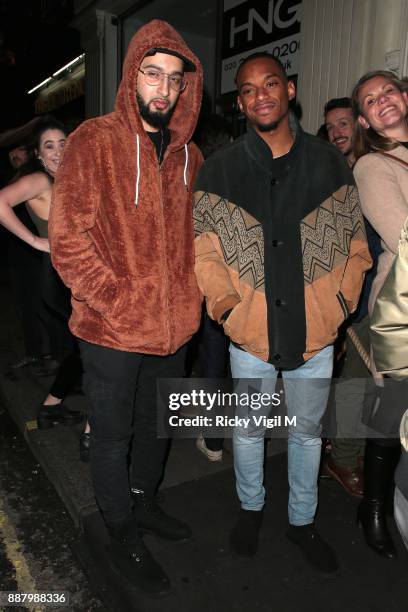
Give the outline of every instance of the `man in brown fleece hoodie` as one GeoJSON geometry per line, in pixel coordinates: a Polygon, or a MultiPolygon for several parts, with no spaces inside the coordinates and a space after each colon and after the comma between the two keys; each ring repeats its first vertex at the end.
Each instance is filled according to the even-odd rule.
{"type": "Polygon", "coordinates": [[[156,437],[156,379],[183,376],[186,344],[199,326],[201,297],[195,280],[192,213],[192,187],[202,160],[200,152],[190,140],[197,120],[202,95],[202,69],[199,61],[174,29],[165,22],[154,20],[140,29],[130,42],[114,113],[86,121],[68,138],[61,167],[56,180],[50,223],[50,240],[53,263],[67,286],[71,287],[73,311],[69,326],[79,340],[84,367],[84,388],[89,404],[89,419],[91,427],[91,468],[96,498],[112,539],[108,552],[112,565],[144,592],[156,595],[169,591],[169,578],[151,556],[140,536],[140,530],[147,530],[170,540],[184,540],[192,535],[186,524],[165,514],[156,501],[156,490],[162,474],[168,441],[156,437]],[[132,435],[133,439],[130,486],[127,461],[132,435]]]}

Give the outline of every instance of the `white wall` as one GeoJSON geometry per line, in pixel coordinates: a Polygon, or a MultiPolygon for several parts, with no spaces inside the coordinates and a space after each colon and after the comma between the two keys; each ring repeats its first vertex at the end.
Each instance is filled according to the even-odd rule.
{"type": "Polygon", "coordinates": [[[323,106],[329,98],[348,96],[357,80],[367,71],[386,68],[386,54],[391,51],[400,50],[401,54],[398,71],[400,75],[406,63],[407,43],[408,0],[303,0],[298,97],[303,109],[302,125],[308,131],[315,133],[323,121],[323,106]]]}
{"type": "MultiPolygon", "coordinates": [[[[303,0],[302,16],[298,98],[303,108],[303,127],[314,134],[323,120],[323,106],[329,98],[349,95],[353,86],[360,76],[369,70],[386,67],[386,53],[400,49],[399,74],[408,74],[408,0],[303,0]]],[[[117,29],[111,22],[111,13],[119,12],[129,5],[129,0],[100,0],[93,2],[86,0],[76,0],[77,18],[72,25],[81,31],[81,42],[86,54],[86,113],[87,117],[109,112],[113,109],[117,84],[117,29]],[[102,11],[109,6],[108,12],[102,11]]],[[[205,86],[213,97],[216,65],[216,44],[214,27],[214,38],[202,36],[176,27],[192,49],[200,58],[204,66],[205,86]]],[[[152,10],[157,3],[151,3],[131,18],[126,25],[126,37],[130,38],[142,23],[148,8],[152,10]]],[[[193,9],[203,9],[199,2],[193,9]]]]}

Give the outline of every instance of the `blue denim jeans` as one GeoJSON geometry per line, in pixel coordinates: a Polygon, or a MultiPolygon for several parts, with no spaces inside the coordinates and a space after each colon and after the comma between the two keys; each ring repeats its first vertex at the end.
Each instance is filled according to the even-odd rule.
{"type": "MultiPolygon", "coordinates": [[[[290,426],[288,434],[288,475],[290,487],[288,509],[289,524],[298,526],[313,523],[318,497],[317,484],[321,450],[321,420],[326,409],[330,388],[333,364],[333,347],[329,345],[297,369],[282,371],[288,418],[296,417],[296,426],[290,426]]],[[[237,492],[243,509],[259,511],[263,507],[265,498],[264,479],[264,443],[265,427],[253,428],[235,427],[233,434],[234,462],[237,492]]],[[[231,345],[230,350],[232,376],[236,379],[242,378],[263,379],[260,390],[264,392],[273,393],[278,372],[273,365],[263,361],[256,357],[231,345]]]]}

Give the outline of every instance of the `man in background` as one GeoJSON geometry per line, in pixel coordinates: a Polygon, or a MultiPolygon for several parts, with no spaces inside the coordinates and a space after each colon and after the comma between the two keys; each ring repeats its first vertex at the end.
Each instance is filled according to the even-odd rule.
{"type": "Polygon", "coordinates": [[[351,104],[351,99],[347,97],[330,99],[326,104],[324,108],[324,116],[327,133],[330,143],[337,147],[345,157],[351,169],[354,164],[353,143],[352,139],[353,137],[354,121],[351,104]]]}

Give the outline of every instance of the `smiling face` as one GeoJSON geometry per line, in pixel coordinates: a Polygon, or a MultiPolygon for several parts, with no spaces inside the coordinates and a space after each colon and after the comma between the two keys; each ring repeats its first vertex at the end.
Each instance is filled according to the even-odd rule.
{"type": "Polygon", "coordinates": [[[295,97],[295,88],[293,82],[288,81],[279,64],[271,58],[261,57],[248,61],[237,74],[238,100],[239,107],[258,133],[262,133],[276,130],[283,121],[288,121],[289,101],[295,97]]]}
{"type": "Polygon", "coordinates": [[[333,144],[346,156],[352,153],[352,142],[354,122],[353,116],[351,108],[335,108],[327,112],[325,119],[325,123],[328,135],[329,141],[333,144]]]}
{"type": "Polygon", "coordinates": [[[155,131],[166,126],[170,120],[173,111],[178,99],[180,92],[170,87],[168,75],[183,76],[184,64],[180,58],[166,53],[157,53],[152,56],[146,56],[143,60],[140,66],[140,70],[147,71],[151,70],[159,72],[165,75],[160,81],[158,85],[148,85],[144,74],[139,72],[137,80],[137,100],[144,128],[148,131],[155,131]]]}
{"type": "Polygon", "coordinates": [[[60,129],[47,129],[40,135],[39,146],[37,153],[39,158],[43,163],[48,172],[52,175],[55,175],[61,159],[61,155],[66,141],[66,135],[60,129]]]}
{"type": "Polygon", "coordinates": [[[408,109],[408,96],[406,92],[401,92],[391,79],[381,76],[377,76],[365,82],[360,88],[358,92],[358,100],[361,114],[358,119],[359,123],[366,129],[371,128],[378,133],[384,136],[390,135],[392,131],[403,125],[406,120],[408,109]]]}

